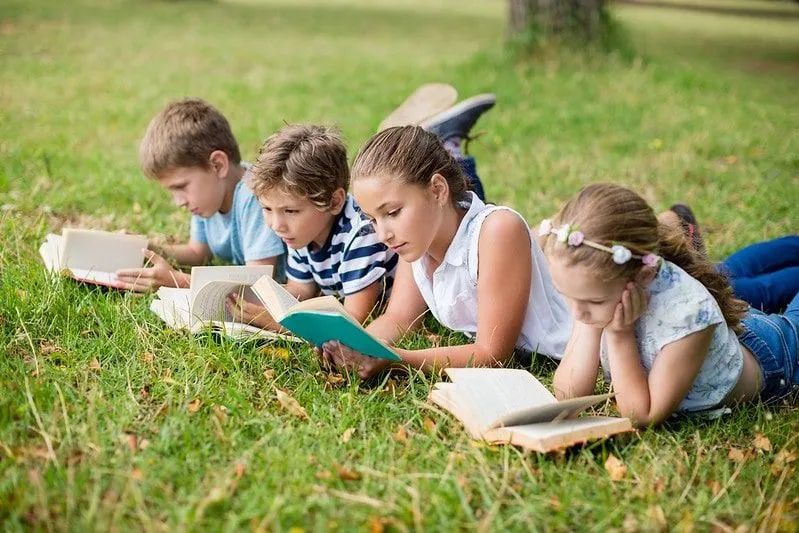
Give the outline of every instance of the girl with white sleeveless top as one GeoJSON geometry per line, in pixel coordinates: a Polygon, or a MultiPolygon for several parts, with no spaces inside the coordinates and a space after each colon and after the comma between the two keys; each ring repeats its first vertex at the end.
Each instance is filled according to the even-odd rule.
{"type": "MultiPolygon", "coordinates": [[[[421,319],[427,309],[446,327],[466,334],[474,340],[472,344],[416,350],[395,349],[406,364],[418,368],[498,365],[507,360],[516,349],[542,354],[559,359],[571,334],[572,319],[564,300],[553,286],[542,251],[521,215],[506,207],[487,205],[467,189],[467,181],[461,169],[448,154],[436,136],[418,127],[406,126],[386,129],[372,137],[360,151],[352,167],[352,191],[364,214],[372,220],[378,237],[400,256],[392,294],[384,314],[373,321],[366,330],[391,345],[421,324],[421,319]]],[[[357,370],[363,379],[386,367],[386,361],[365,357],[336,342],[323,345],[322,358],[338,367],[357,370]]]]}

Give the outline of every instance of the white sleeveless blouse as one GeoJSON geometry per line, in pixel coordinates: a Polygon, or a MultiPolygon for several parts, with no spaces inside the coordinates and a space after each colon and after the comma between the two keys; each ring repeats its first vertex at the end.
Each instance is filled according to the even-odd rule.
{"type": "MultiPolygon", "coordinates": [[[[482,225],[488,215],[498,210],[508,210],[523,218],[510,208],[485,204],[475,194],[470,192],[471,201],[462,205],[467,211],[446,253],[443,261],[429,278],[427,272],[427,255],[411,264],[415,282],[431,312],[440,323],[448,328],[474,337],[477,331],[478,301],[477,287],[478,271],[478,244],[482,225]]],[[[527,308],[521,332],[516,344],[517,348],[561,359],[572,330],[572,317],[563,298],[553,285],[544,254],[535,239],[531,237],[532,277],[527,308]]]]}

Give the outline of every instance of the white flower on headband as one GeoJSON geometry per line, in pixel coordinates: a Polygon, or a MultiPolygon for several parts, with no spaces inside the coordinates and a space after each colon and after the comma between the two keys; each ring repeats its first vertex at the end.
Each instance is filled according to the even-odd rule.
{"type": "Polygon", "coordinates": [[[569,234],[568,239],[568,244],[571,246],[580,246],[584,241],[584,234],[579,231],[574,231],[569,234]]]}
{"type": "Polygon", "coordinates": [[[571,231],[571,228],[569,224],[563,224],[557,232],[557,240],[560,242],[567,242],[569,235],[571,231]]]}
{"type": "Polygon", "coordinates": [[[539,225],[538,232],[538,236],[545,236],[550,234],[552,230],[552,224],[550,219],[543,219],[539,225]]]}
{"type": "Polygon", "coordinates": [[[658,255],[651,253],[642,256],[642,263],[647,266],[656,267],[659,263],[661,258],[658,255]]]}
{"type": "Polygon", "coordinates": [[[621,265],[627,263],[632,257],[631,251],[627,248],[621,245],[613,245],[611,248],[612,258],[615,263],[621,265]]]}

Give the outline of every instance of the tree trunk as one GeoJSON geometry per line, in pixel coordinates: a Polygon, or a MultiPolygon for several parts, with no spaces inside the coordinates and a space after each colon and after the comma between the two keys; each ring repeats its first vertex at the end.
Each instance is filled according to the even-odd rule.
{"type": "Polygon", "coordinates": [[[592,40],[599,36],[603,19],[601,15],[604,7],[604,0],[508,0],[508,36],[515,36],[525,31],[532,31],[544,37],[569,36],[592,40]]]}

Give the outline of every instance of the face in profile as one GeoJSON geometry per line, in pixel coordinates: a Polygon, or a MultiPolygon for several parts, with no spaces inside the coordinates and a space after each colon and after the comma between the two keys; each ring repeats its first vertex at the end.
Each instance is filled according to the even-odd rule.
{"type": "Polygon", "coordinates": [[[434,188],[435,179],[427,186],[423,186],[407,183],[400,179],[392,179],[381,176],[367,176],[359,178],[353,182],[353,194],[364,214],[371,219],[378,238],[407,262],[415,261],[424,255],[429,249],[440,226],[443,213],[439,192],[434,188]]]}
{"type": "MultiPolygon", "coordinates": [[[[266,223],[283,241],[289,247],[295,249],[303,248],[313,242],[318,246],[324,245],[333,220],[340,209],[322,210],[305,197],[297,195],[280,187],[274,187],[266,191],[259,199],[262,206],[266,223]]],[[[344,197],[343,190],[339,197],[344,197]]]]}
{"type": "Polygon", "coordinates": [[[194,215],[209,218],[221,209],[225,195],[225,183],[214,168],[206,169],[202,167],[183,167],[165,171],[158,179],[159,183],[170,192],[175,205],[188,210],[194,215]]]}

